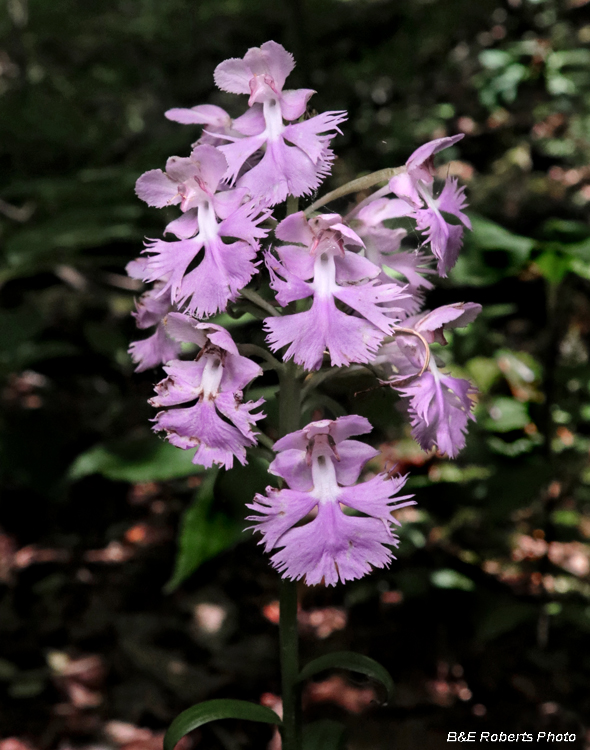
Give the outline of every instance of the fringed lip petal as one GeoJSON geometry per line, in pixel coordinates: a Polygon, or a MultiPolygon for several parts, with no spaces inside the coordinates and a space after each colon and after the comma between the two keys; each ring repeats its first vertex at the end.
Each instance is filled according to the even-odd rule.
{"type": "Polygon", "coordinates": [[[329,351],[332,366],[346,366],[353,362],[371,362],[385,334],[364,319],[350,316],[337,309],[332,298],[315,299],[309,311],[281,317],[265,318],[264,326],[268,332],[267,340],[272,351],[289,346],[282,358],[286,361],[292,358],[308,370],[315,370],[321,367],[325,349],[329,351]]]}
{"type": "Polygon", "coordinates": [[[308,586],[323,582],[327,586],[363,577],[374,569],[388,566],[393,557],[391,547],[396,547],[400,541],[391,529],[400,523],[390,515],[395,510],[414,503],[409,495],[398,496],[406,477],[393,478],[388,474],[381,474],[364,483],[354,484],[366,462],[376,454],[374,448],[347,437],[371,431],[370,422],[357,414],[334,420],[320,420],[275,442],[276,457],[270,467],[270,472],[283,478],[291,488],[279,490],[268,486],[265,496],[258,494],[249,508],[257,514],[247,517],[261,536],[266,551],[276,550],[270,560],[284,577],[296,580],[304,579],[308,586]],[[360,513],[363,517],[353,517],[342,512],[345,506],[360,513]]]}

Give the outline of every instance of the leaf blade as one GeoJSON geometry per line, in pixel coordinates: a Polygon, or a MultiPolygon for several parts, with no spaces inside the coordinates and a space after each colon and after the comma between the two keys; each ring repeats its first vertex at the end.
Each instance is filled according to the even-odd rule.
{"type": "Polygon", "coordinates": [[[216,468],[205,474],[195,499],[185,512],[182,519],[174,571],[171,578],[164,588],[164,593],[171,593],[205,561],[215,556],[233,544],[241,534],[242,526],[221,512],[210,512],[214,501],[214,488],[218,473],[216,468]]]}
{"type": "Polygon", "coordinates": [[[392,700],[394,689],[394,684],[390,674],[381,664],[367,656],[353,652],[336,652],[319,657],[306,665],[300,672],[299,681],[307,679],[317,673],[328,669],[337,668],[358,672],[378,681],[386,688],[388,700],[392,700]]]}
{"type": "Polygon", "coordinates": [[[187,709],[176,717],[168,729],[164,738],[163,750],[173,750],[178,741],[192,730],[212,721],[227,718],[247,720],[279,725],[282,723],[278,715],[268,707],[241,700],[229,699],[216,699],[200,703],[187,709]]]}

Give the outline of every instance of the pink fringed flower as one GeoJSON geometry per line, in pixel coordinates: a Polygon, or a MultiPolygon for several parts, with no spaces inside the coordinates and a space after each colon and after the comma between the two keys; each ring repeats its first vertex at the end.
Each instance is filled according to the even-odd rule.
{"type": "Polygon", "coordinates": [[[345,225],[338,214],[326,214],[307,221],[302,211],[288,216],[276,229],[277,238],[285,241],[301,243],[306,246],[285,245],[278,248],[280,262],[268,253],[266,260],[271,276],[271,286],[276,291],[279,304],[285,306],[293,301],[313,296],[312,307],[305,312],[264,319],[264,324],[269,333],[267,339],[273,352],[289,344],[284,360],[292,358],[309,370],[318,369],[321,365],[325,349],[329,351],[332,365],[338,366],[371,361],[383,337],[392,331],[399,308],[394,306],[408,295],[396,283],[382,284],[377,279],[381,269],[357,253],[345,249],[350,246],[360,249],[364,244],[354,231],[345,225]],[[336,307],[336,299],[353,310],[359,315],[349,315],[336,307]]]}
{"type": "MultiPolygon", "coordinates": [[[[402,240],[407,236],[407,230],[401,227],[392,229],[383,225],[386,220],[412,216],[413,208],[405,200],[382,197],[369,202],[354,214],[354,228],[363,240],[365,247],[365,257],[383,270],[379,278],[383,282],[392,283],[392,279],[385,271],[386,267],[407,279],[406,291],[409,295],[400,305],[408,315],[416,313],[423,303],[423,290],[433,289],[433,284],[422,276],[435,273],[428,266],[429,261],[425,253],[418,251],[404,251],[400,249],[402,240]]],[[[401,280],[398,285],[403,286],[401,280]]]]}
{"type": "MultiPolygon", "coordinates": [[[[428,370],[420,374],[425,358],[424,344],[416,335],[397,335],[395,341],[386,345],[380,350],[377,362],[393,371],[386,383],[395,388],[403,397],[410,416],[413,436],[424,450],[437,449],[453,458],[465,446],[465,434],[469,420],[475,421],[472,411],[475,402],[471,398],[477,391],[468,380],[457,378],[440,372],[433,355],[430,359],[428,370]]],[[[416,330],[428,344],[435,343],[446,344],[444,333],[445,328],[463,327],[473,321],[481,310],[481,306],[475,303],[455,303],[406,319],[404,327],[416,330]]]]}
{"type": "Polygon", "coordinates": [[[195,361],[173,360],[164,368],[168,376],[156,386],[156,395],[150,402],[153,406],[167,408],[156,415],[154,431],[166,431],[168,440],[174,445],[184,449],[197,448],[192,462],[207,467],[218,464],[231,468],[235,457],[242,464],[246,464],[246,448],[256,444],[256,438],[252,428],[255,423],[264,417],[263,413],[251,413],[265,401],[243,402],[242,389],[263,371],[259,366],[240,354],[229,333],[219,326],[195,321],[182,314],[172,312],[166,319],[167,331],[177,340],[195,343],[201,348],[195,361]],[[185,408],[170,408],[193,401],[197,402],[185,408]]]}
{"type": "Polygon", "coordinates": [[[284,201],[287,195],[301,196],[317,189],[330,170],[333,154],[328,145],[330,141],[339,130],[337,126],[347,118],[345,112],[327,112],[297,123],[292,123],[304,114],[308,100],[315,91],[308,89],[283,91],[285,80],[294,67],[293,56],[277,43],[269,40],[259,48],[250,48],[243,59],[230,59],[221,63],[215,70],[215,82],[220,89],[234,94],[247,94],[251,114],[232,122],[238,134],[221,136],[232,143],[219,147],[226,157],[229,167],[225,177],[233,184],[246,160],[264,147],[264,153],[259,163],[240,177],[237,186],[246,187],[252,196],[260,198],[269,206],[284,201]]]}
{"type": "Polygon", "coordinates": [[[433,283],[424,278],[422,274],[433,274],[434,270],[427,268],[427,261],[425,253],[400,251],[401,241],[407,236],[407,230],[403,228],[390,229],[384,225],[383,221],[412,216],[412,209],[405,201],[397,199],[380,198],[369,203],[356,213],[354,227],[358,234],[364,241],[366,257],[378,266],[386,266],[403,275],[412,287],[429,289],[433,288],[433,283]]]}
{"type": "Polygon", "coordinates": [[[408,408],[414,437],[424,450],[435,448],[453,458],[464,448],[468,421],[476,421],[472,411],[474,403],[470,396],[477,392],[468,380],[456,378],[440,372],[432,358],[429,370],[404,387],[397,387],[400,394],[409,399],[408,408]]]}
{"type": "Polygon", "coordinates": [[[395,497],[405,484],[406,478],[381,474],[364,483],[355,485],[364,464],[378,453],[372,447],[349,437],[370,432],[372,426],[364,417],[353,415],[327,420],[310,423],[302,430],[289,434],[275,443],[276,457],[270,467],[270,472],[284,479],[290,489],[267,488],[265,496],[258,494],[249,508],[257,514],[247,517],[261,533],[266,552],[278,549],[270,560],[284,577],[296,580],[304,578],[308,586],[323,582],[330,585],[362,577],[375,568],[387,567],[393,558],[391,547],[399,546],[399,537],[392,532],[392,526],[401,524],[392,515],[393,511],[415,504],[410,495],[395,497]],[[358,512],[361,516],[347,514],[344,509],[358,512]],[[299,525],[308,516],[307,524],[299,525]]]}
{"type": "MultiPolygon", "coordinates": [[[[128,349],[132,359],[136,365],[135,372],[140,372],[159,366],[177,357],[180,351],[180,344],[169,336],[162,321],[172,308],[169,294],[160,294],[165,282],[157,282],[152,289],[145,292],[136,302],[136,310],[133,314],[136,320],[136,324],[139,329],[155,328],[154,334],[145,339],[133,342],[128,349]]],[[[145,272],[145,259],[141,258],[130,262],[127,266],[127,272],[132,278],[141,279],[145,272]]]]}
{"type": "Polygon", "coordinates": [[[406,163],[406,172],[392,178],[389,183],[390,190],[406,202],[413,210],[411,214],[416,220],[418,229],[424,232],[434,254],[438,261],[438,274],[446,278],[447,272],[455,265],[462,243],[463,229],[461,225],[448,224],[441,212],[450,213],[459,219],[466,228],[471,228],[470,219],[462,212],[466,205],[463,186],[459,188],[457,178],[448,178],[440,195],[436,198],[433,193],[434,171],[433,158],[436,153],[456,143],[463,138],[463,133],[454,136],[437,139],[423,145],[412,154],[406,163]]]}
{"type": "Polygon", "coordinates": [[[256,270],[253,261],[259,248],[258,240],[268,233],[258,225],[270,214],[268,209],[261,209],[252,202],[243,204],[245,190],[215,192],[227,167],[227,162],[219,150],[209,145],[195,147],[189,159],[174,157],[168,161],[166,174],[160,170],[150,170],[137,181],[137,194],[150,205],[159,207],[180,202],[184,214],[167,226],[166,231],[174,233],[180,240],[175,242],[153,240],[146,245],[147,260],[144,281],[167,280],[160,293],[169,295],[177,306],[186,306],[186,311],[199,317],[206,317],[226,309],[228,301],[236,299],[241,289],[249,282],[256,270]],[[223,237],[237,238],[233,243],[224,242],[223,237]],[[189,271],[189,267],[199,258],[201,262],[189,271]]]}

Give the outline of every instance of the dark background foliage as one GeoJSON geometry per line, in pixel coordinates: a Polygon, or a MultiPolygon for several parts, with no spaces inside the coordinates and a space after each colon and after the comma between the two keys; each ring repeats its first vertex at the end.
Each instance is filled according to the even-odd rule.
{"type": "MultiPolygon", "coordinates": [[[[306,688],[306,718],[334,717],[348,724],[351,750],[445,746],[447,731],[574,731],[582,748],[590,712],[590,579],[590,365],[587,357],[590,332],[590,4],[585,0],[280,0],[101,0],[6,0],[0,15],[0,237],[0,467],[3,489],[0,522],[0,746],[5,750],[81,746],[158,748],[162,730],[179,711],[202,698],[231,696],[272,703],[279,692],[276,619],[277,578],[250,537],[241,533],[244,502],[266,484],[264,456],[216,480],[215,497],[188,457],[150,434],[152,373],[134,374],[126,349],[135,332],[131,313],[136,286],[123,272],[146,236],[159,236],[165,217],[137,201],[132,188],[138,175],[187,150],[199,132],[165,120],[165,109],[210,101],[237,115],[245,102],[213,89],[212,73],[217,63],[273,38],[295,53],[298,65],[288,83],[317,89],[314,108],[349,110],[329,188],[381,167],[402,164],[417,145],[433,137],[466,132],[448,168],[466,182],[474,227],[455,271],[431,294],[429,305],[472,299],[485,305],[481,317],[467,332],[457,331],[441,354],[455,372],[473,378],[481,393],[467,447],[456,462],[420,453],[400,419],[390,394],[334,385],[324,388],[309,413],[337,416],[340,405],[371,417],[386,459],[410,470],[420,509],[406,513],[400,559],[391,567],[343,589],[301,588],[303,658],[349,647],[375,657],[390,670],[398,687],[393,705],[379,705],[379,689],[335,673],[306,688]]],[[[202,749],[266,747],[269,728],[230,722],[207,728],[191,742],[202,749]]],[[[236,337],[249,338],[252,327],[236,327],[236,337]]],[[[269,379],[261,384],[267,397],[277,389],[269,379]]]]}

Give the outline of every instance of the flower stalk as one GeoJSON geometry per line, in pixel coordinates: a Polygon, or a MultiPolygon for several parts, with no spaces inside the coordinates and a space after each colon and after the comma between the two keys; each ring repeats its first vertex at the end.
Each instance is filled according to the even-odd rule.
{"type": "MultiPolygon", "coordinates": [[[[299,666],[297,616],[297,581],[280,578],[280,610],[279,631],[283,711],[282,750],[299,750],[301,739],[301,718],[300,693],[298,685],[299,666]]],[[[279,406],[279,430],[281,438],[299,428],[301,400],[301,390],[294,363],[287,361],[280,375],[279,406]]]]}

